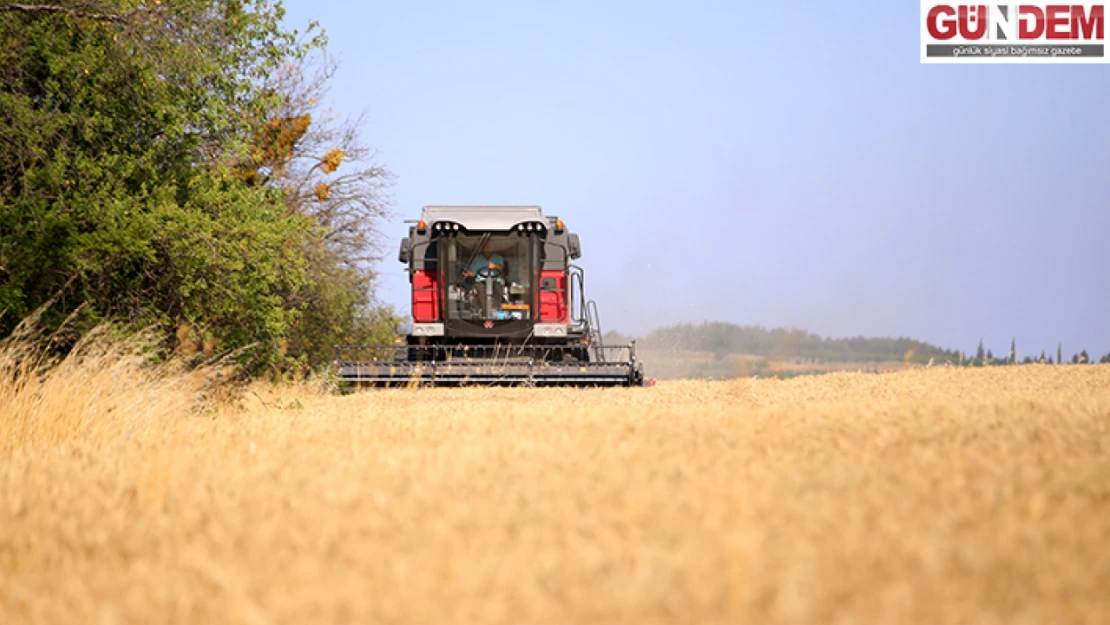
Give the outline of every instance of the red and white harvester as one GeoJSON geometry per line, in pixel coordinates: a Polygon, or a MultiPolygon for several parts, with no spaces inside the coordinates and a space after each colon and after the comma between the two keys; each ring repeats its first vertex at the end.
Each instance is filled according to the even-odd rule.
{"type": "Polygon", "coordinates": [[[631,386],[644,384],[642,364],[636,361],[635,345],[603,346],[596,304],[584,296],[584,270],[571,263],[582,255],[579,240],[557,216],[545,216],[539,206],[427,206],[401,243],[399,261],[407,265],[411,286],[411,331],[399,344],[384,346],[336,346],[336,364],[339,377],[353,386],[444,385],[528,385],[631,386]]]}

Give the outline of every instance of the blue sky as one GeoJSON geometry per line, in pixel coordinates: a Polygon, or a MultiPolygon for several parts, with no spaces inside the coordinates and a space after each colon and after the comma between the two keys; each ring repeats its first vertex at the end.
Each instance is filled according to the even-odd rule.
{"type": "Polygon", "coordinates": [[[540,204],[582,237],[588,292],[599,304],[605,328],[643,334],[657,325],[708,320],[804,328],[825,335],[909,336],[972,352],[980,337],[997,352],[1006,352],[1013,335],[1023,355],[1064,344],[1064,351],[1110,352],[1110,66],[924,66],[919,63],[919,4],[907,2],[801,3],[506,2],[319,3],[287,1],[290,28],[318,19],[329,35],[329,52],[341,63],[327,102],[341,113],[369,112],[364,138],[396,174],[394,221],[386,225],[381,298],[408,313],[408,282],[393,248],[407,229],[401,222],[428,204],[540,204]]]}

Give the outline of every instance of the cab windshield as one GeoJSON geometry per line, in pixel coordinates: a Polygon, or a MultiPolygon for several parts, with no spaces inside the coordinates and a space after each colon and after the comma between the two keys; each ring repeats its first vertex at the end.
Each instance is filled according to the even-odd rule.
{"type": "Polygon", "coordinates": [[[460,235],[441,240],[440,244],[445,250],[446,315],[448,319],[469,321],[508,320],[532,320],[533,286],[537,243],[532,236],[517,234],[485,233],[460,235]]]}

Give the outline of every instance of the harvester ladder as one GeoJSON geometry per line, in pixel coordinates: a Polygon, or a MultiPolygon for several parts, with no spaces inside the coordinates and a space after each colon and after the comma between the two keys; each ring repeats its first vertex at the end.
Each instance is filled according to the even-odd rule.
{"type": "Polygon", "coordinates": [[[571,320],[573,328],[576,332],[582,332],[587,337],[592,355],[591,360],[595,362],[606,362],[602,336],[603,336],[598,309],[596,302],[585,298],[584,279],[584,269],[572,264],[569,268],[571,303],[571,320]]]}
{"type": "Polygon", "coordinates": [[[591,349],[594,353],[594,360],[598,362],[605,362],[605,352],[603,344],[603,334],[600,322],[600,318],[596,301],[592,300],[585,301],[585,316],[587,320],[587,335],[590,343],[591,349]]]}

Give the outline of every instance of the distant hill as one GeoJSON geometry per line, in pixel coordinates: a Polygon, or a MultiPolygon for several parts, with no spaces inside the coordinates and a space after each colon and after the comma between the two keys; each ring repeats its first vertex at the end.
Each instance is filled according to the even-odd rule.
{"type": "MultiPolygon", "coordinates": [[[[932,360],[938,364],[948,361],[959,364],[961,356],[959,350],[949,350],[921,341],[904,337],[894,338],[877,338],[857,337],[832,339],[799,329],[774,328],[718,322],[708,322],[699,324],[680,324],[658,328],[636,341],[638,346],[654,351],[691,351],[712,353],[718,358],[736,354],[753,355],[775,360],[803,359],[820,362],[876,363],[908,360],[913,363],[925,364],[932,360]]],[[[615,332],[605,334],[605,341],[610,344],[629,341],[635,338],[615,332]]]]}

